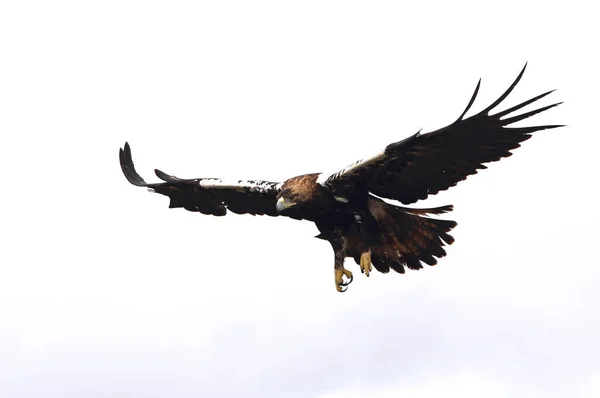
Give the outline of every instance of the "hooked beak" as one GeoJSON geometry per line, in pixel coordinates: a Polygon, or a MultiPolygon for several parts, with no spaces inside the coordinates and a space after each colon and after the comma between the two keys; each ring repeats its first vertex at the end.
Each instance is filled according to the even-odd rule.
{"type": "Polygon", "coordinates": [[[293,206],[296,203],[290,202],[286,202],[284,198],[285,197],[280,197],[277,202],[276,205],[276,209],[278,213],[280,213],[284,210],[288,208],[293,206]]]}

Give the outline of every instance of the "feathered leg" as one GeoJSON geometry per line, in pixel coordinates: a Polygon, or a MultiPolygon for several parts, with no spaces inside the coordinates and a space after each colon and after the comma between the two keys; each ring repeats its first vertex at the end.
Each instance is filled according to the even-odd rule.
{"type": "Polygon", "coordinates": [[[335,260],[334,264],[335,286],[337,291],[344,292],[348,289],[343,289],[346,287],[353,281],[353,277],[352,273],[344,268],[344,260],[346,256],[346,239],[339,230],[334,230],[331,235],[329,241],[333,248],[335,260]],[[348,277],[348,282],[344,282],[343,276],[348,277]]]}

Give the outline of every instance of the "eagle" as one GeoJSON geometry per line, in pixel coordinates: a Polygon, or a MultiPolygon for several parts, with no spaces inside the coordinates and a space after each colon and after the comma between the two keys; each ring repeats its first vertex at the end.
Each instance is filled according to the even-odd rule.
{"type": "Polygon", "coordinates": [[[495,111],[519,83],[526,69],[526,63],[516,79],[496,101],[475,115],[464,118],[476,99],[481,83],[480,79],[466,107],[456,121],[440,129],[426,133],[418,132],[400,141],[389,144],[378,153],[360,160],[332,173],[311,173],[292,177],[282,182],[212,178],[182,179],[156,169],[155,174],[163,182],[147,183],[135,170],[130,147],[127,142],[119,151],[120,165],[127,180],[132,184],[169,197],[169,208],[179,208],[207,215],[224,216],[228,213],[290,217],[294,219],[313,221],[320,233],[315,237],[328,241],[334,251],[334,282],[337,291],[344,292],[353,279],[353,273],[344,267],[345,258],[350,257],[359,265],[361,273],[368,277],[374,268],[381,273],[387,273],[391,270],[403,274],[406,268],[419,271],[426,264],[431,266],[447,254],[443,246],[453,244],[454,238],[448,233],[458,224],[454,221],[431,217],[452,211],[453,205],[431,208],[410,208],[397,204],[409,205],[454,186],[479,170],[487,168],[484,164],[507,157],[536,131],[556,128],[564,125],[512,126],[516,123],[561,104],[556,103],[518,114],[514,113],[549,95],[553,89],[502,111],[495,111]]]}

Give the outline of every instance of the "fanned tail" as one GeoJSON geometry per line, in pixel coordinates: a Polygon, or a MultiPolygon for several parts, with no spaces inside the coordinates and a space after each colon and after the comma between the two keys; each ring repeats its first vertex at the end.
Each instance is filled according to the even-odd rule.
{"type": "Polygon", "coordinates": [[[437,264],[437,258],[442,258],[447,254],[442,246],[453,244],[454,238],[448,233],[458,224],[454,221],[435,219],[425,216],[429,214],[441,214],[451,211],[453,207],[451,205],[434,208],[420,209],[412,209],[393,205],[372,197],[369,202],[369,209],[377,221],[379,231],[369,231],[372,237],[378,239],[377,243],[371,247],[371,255],[373,266],[380,272],[387,273],[390,269],[403,274],[406,267],[417,270],[423,268],[422,263],[433,265],[437,264]]]}

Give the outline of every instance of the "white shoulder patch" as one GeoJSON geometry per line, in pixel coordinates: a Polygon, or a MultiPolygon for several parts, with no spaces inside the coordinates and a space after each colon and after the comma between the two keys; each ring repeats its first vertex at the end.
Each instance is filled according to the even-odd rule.
{"type": "Polygon", "coordinates": [[[321,185],[324,186],[326,183],[328,179],[331,174],[329,173],[320,173],[317,178],[316,182],[321,185]]]}

